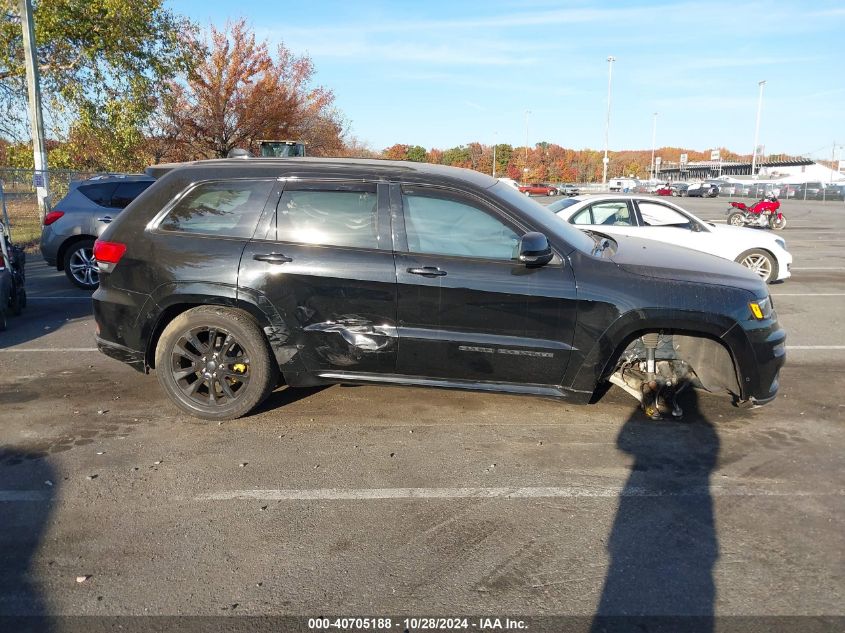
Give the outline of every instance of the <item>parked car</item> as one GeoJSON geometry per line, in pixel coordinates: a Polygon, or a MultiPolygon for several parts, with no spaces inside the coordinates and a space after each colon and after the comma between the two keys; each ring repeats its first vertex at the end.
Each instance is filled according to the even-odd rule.
{"type": "Polygon", "coordinates": [[[827,200],[845,200],[845,185],[841,184],[826,185],[822,195],[822,199],[827,200]]]}
{"type": "Polygon", "coordinates": [[[719,189],[719,196],[728,196],[732,197],[736,195],[737,185],[734,183],[722,181],[717,185],[719,189]]]}
{"type": "Polygon", "coordinates": [[[600,230],[609,234],[653,239],[707,253],[743,264],[769,283],[789,278],[792,256],[786,249],[786,241],[769,233],[756,230],[706,222],[676,204],[648,197],[592,195],[568,199],[576,203],[565,206],[554,203],[547,207],[568,223],[586,230],[600,230]]]}
{"type": "Polygon", "coordinates": [[[339,383],[430,386],[552,396],[586,404],[610,381],[628,385],[652,417],[660,408],[678,414],[670,400],[678,381],[733,395],[737,402],[766,403],[776,396],[785,340],[762,279],[742,267],[710,255],[650,240],[582,232],[505,184],[479,172],[423,163],[333,159],[225,159],[159,167],[148,171],[159,179],[110,224],[94,247],[101,277],[93,302],[99,350],[144,372],[154,368],[163,391],[184,411],[205,419],[231,419],[248,413],[282,382],[292,387],[339,383]],[[655,362],[655,346],[663,344],[670,353],[655,362]],[[662,369],[673,372],[668,383],[662,369]],[[647,385],[638,393],[632,384],[647,385]]]}
{"type": "Polygon", "coordinates": [[[0,331],[5,331],[7,326],[7,318],[9,314],[16,316],[20,315],[27,303],[27,297],[25,287],[25,264],[26,254],[22,248],[13,244],[8,226],[8,217],[4,207],[0,216],[0,331]]]}
{"type": "Polygon", "coordinates": [[[572,184],[562,184],[558,186],[558,194],[565,196],[575,196],[579,194],[580,190],[576,185],[572,184]]]}
{"type": "Polygon", "coordinates": [[[47,264],[65,272],[71,283],[83,289],[94,289],[98,286],[99,272],[93,253],[94,241],[128,204],[155,181],[151,177],[144,175],[109,175],[94,177],[86,180],[71,182],[68,193],[45,216],[41,235],[40,246],[42,255],[47,264]]]}
{"type": "Polygon", "coordinates": [[[670,187],[673,196],[681,197],[686,196],[686,194],[689,184],[681,182],[671,183],[670,187]]]}
{"type": "Polygon", "coordinates": [[[670,196],[675,195],[673,190],[668,183],[655,189],[654,193],[659,196],[670,196]]]}
{"type": "Polygon", "coordinates": [[[772,183],[753,183],[749,185],[747,196],[756,199],[761,199],[770,195],[775,197],[779,197],[780,191],[780,186],[772,183]]]}
{"type": "Polygon", "coordinates": [[[552,185],[544,183],[533,183],[531,184],[525,184],[518,187],[519,191],[527,196],[535,195],[548,196],[553,196],[557,195],[558,191],[556,187],[552,185]]]}
{"type": "Polygon", "coordinates": [[[719,196],[719,188],[717,185],[710,183],[695,183],[688,186],[685,193],[686,196],[691,197],[713,198],[719,196]]]}

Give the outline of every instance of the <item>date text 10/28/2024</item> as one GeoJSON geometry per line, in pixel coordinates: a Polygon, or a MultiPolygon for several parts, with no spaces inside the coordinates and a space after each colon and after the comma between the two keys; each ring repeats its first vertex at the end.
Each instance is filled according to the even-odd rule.
{"type": "Polygon", "coordinates": [[[321,617],[308,619],[308,628],[314,630],[385,631],[399,629],[416,631],[421,630],[471,630],[484,631],[507,630],[525,630],[529,627],[524,620],[518,619],[491,617],[480,617],[472,618],[460,617],[451,618],[445,617],[417,617],[396,619],[388,617],[341,617],[333,618],[321,617]]]}

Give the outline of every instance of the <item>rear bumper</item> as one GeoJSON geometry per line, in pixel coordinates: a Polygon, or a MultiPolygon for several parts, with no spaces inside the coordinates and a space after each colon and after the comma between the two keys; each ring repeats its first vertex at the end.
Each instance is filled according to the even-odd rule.
{"type": "Polygon", "coordinates": [[[99,351],[112,358],[128,364],[139,372],[146,373],[145,361],[143,352],[138,351],[101,338],[97,335],[96,340],[99,351]]]}

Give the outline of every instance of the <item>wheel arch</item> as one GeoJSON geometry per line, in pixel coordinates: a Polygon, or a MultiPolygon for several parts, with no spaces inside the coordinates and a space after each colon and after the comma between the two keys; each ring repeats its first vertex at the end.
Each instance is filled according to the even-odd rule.
{"type": "Polygon", "coordinates": [[[182,314],[193,308],[204,306],[216,306],[237,309],[249,315],[257,324],[267,338],[267,329],[272,323],[265,313],[256,305],[248,301],[220,293],[222,294],[194,294],[170,295],[165,303],[156,303],[154,310],[147,313],[146,320],[149,323],[144,353],[144,367],[155,368],[155,352],[162,333],[169,323],[182,314]]]}
{"type": "Polygon", "coordinates": [[[591,401],[602,392],[605,382],[614,371],[621,356],[631,343],[644,334],[654,332],[698,340],[712,341],[689,352],[697,356],[689,361],[695,370],[695,362],[725,365],[725,358],[729,362],[734,378],[732,382],[738,396],[742,395],[743,384],[740,380],[740,361],[725,336],[737,324],[727,316],[709,313],[654,310],[636,310],[622,315],[598,337],[579,363],[571,364],[565,382],[575,391],[591,395],[591,401]],[[704,356],[708,353],[714,356],[708,361],[704,356]],[[726,354],[718,361],[716,357],[722,353],[726,354]],[[719,345],[713,348],[712,343],[719,345]]]}

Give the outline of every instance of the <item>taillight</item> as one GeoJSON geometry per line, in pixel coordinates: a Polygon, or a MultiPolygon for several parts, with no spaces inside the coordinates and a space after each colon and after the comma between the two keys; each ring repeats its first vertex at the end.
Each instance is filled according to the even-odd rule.
{"type": "Polygon", "coordinates": [[[56,210],[47,213],[44,218],[43,222],[44,226],[48,226],[52,224],[62,217],[64,216],[64,212],[56,210]]]}
{"type": "Polygon", "coordinates": [[[94,246],[93,253],[96,261],[114,265],[118,263],[126,250],[126,245],[121,243],[98,240],[96,240],[94,246]]]}

